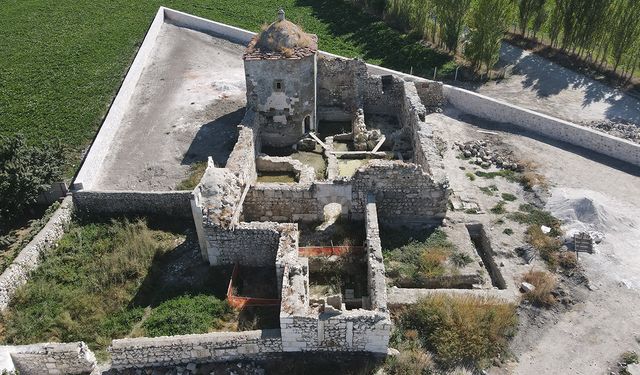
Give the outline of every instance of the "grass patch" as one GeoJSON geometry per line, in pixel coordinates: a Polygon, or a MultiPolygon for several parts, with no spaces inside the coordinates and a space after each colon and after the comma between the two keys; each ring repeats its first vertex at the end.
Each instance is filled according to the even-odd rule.
{"type": "Polygon", "coordinates": [[[475,175],[479,177],[489,179],[493,179],[496,177],[502,177],[512,182],[519,182],[518,173],[511,170],[501,170],[497,171],[490,172],[480,171],[475,171],[475,175]]]}
{"type": "Polygon", "coordinates": [[[503,231],[504,234],[509,235],[509,236],[513,234],[515,232],[510,228],[505,228],[503,231]]]}
{"type": "Polygon", "coordinates": [[[416,330],[421,346],[434,354],[437,363],[446,368],[462,365],[472,364],[478,367],[482,367],[488,364],[490,360],[506,351],[509,338],[515,334],[517,323],[516,307],[512,304],[506,304],[498,300],[474,296],[450,296],[442,294],[431,296],[421,300],[416,304],[408,308],[401,315],[399,325],[406,330],[416,330]]]}
{"type": "Polygon", "coordinates": [[[551,274],[547,272],[530,270],[530,271],[523,275],[523,281],[527,282],[533,285],[535,289],[526,293],[525,298],[534,304],[542,306],[551,306],[557,302],[555,298],[552,294],[553,291],[556,287],[557,283],[555,277],[551,274]]]}
{"type": "Polygon", "coordinates": [[[551,228],[550,236],[556,237],[560,235],[561,231],[560,227],[561,225],[560,221],[549,212],[538,208],[530,204],[523,204],[519,206],[519,211],[510,214],[509,218],[521,224],[525,224],[541,226],[543,225],[551,228]]]}
{"type": "Polygon", "coordinates": [[[541,229],[539,225],[530,225],[526,232],[526,239],[528,243],[538,250],[542,259],[546,262],[550,269],[555,270],[560,263],[559,256],[562,243],[559,238],[552,237],[544,233],[541,229]]]}
{"type": "Polygon", "coordinates": [[[502,193],[501,196],[504,201],[505,201],[511,202],[517,200],[517,198],[515,195],[508,193],[502,193]]]}
{"type": "Polygon", "coordinates": [[[218,300],[216,297],[207,295],[197,295],[195,296],[185,295],[163,302],[154,309],[142,325],[148,337],[178,335],[196,333],[204,333],[208,332],[213,328],[218,328],[222,325],[221,318],[232,312],[226,302],[218,300]]]}
{"type": "Polygon", "coordinates": [[[176,187],[177,190],[192,190],[198,185],[204,174],[206,170],[207,166],[207,161],[201,161],[191,165],[189,171],[189,176],[185,179],[180,182],[176,187]]]}
{"type": "Polygon", "coordinates": [[[470,181],[475,181],[476,177],[472,172],[466,172],[465,175],[470,181]]]}
{"type": "Polygon", "coordinates": [[[3,327],[2,342],[9,344],[23,344],[52,341],[63,342],[84,341],[94,350],[102,350],[110,344],[111,339],[123,337],[129,333],[132,327],[144,315],[144,308],[129,305],[147,275],[154,258],[174,248],[180,238],[175,234],[149,229],[144,221],[117,220],[110,223],[80,225],[74,222],[67,232],[33,275],[29,282],[18,290],[9,307],[0,318],[3,327]]]}
{"type": "Polygon", "coordinates": [[[495,206],[490,209],[491,212],[495,214],[502,214],[506,213],[506,209],[505,208],[506,202],[504,201],[499,201],[495,206]]]}
{"type": "Polygon", "coordinates": [[[0,134],[24,133],[29,140],[61,139],[67,147],[66,176],[72,176],[81,159],[81,152],[92,140],[156,12],[161,5],[253,31],[259,31],[261,25],[272,22],[279,7],[286,9],[287,18],[302,25],[306,31],[318,35],[320,49],[349,57],[360,57],[368,62],[424,76],[432,75],[434,66],[440,70],[452,66],[450,56],[427,48],[376,18],[341,0],[316,1],[306,0],[249,0],[241,2],[229,0],[210,1],[154,0],[135,2],[120,0],[105,2],[82,0],[71,2],[55,2],[39,0],[4,2],[0,10],[0,27],[3,31],[0,46],[2,57],[0,61],[0,109],[0,134]]]}
{"type": "Polygon", "coordinates": [[[467,214],[480,214],[480,213],[479,209],[475,208],[470,208],[463,211],[467,214]]]}
{"type": "Polygon", "coordinates": [[[480,190],[486,195],[490,196],[494,196],[494,193],[498,191],[497,185],[493,184],[486,187],[479,187],[480,190]]]}
{"type": "Polygon", "coordinates": [[[397,283],[406,284],[421,284],[425,278],[429,278],[442,276],[451,271],[447,266],[446,262],[452,255],[457,254],[454,244],[449,241],[445,232],[436,228],[426,239],[416,240],[409,236],[408,242],[398,241],[392,241],[397,247],[393,248],[385,247],[389,242],[383,242],[383,248],[385,263],[387,270],[387,275],[397,283]]]}
{"type": "Polygon", "coordinates": [[[457,253],[455,253],[451,254],[450,259],[453,264],[457,267],[462,268],[473,262],[473,260],[468,254],[455,252],[457,253]]]}

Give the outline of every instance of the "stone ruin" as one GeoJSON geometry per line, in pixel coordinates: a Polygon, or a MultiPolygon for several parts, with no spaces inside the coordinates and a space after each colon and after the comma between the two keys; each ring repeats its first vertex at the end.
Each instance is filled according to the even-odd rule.
{"type": "Polygon", "coordinates": [[[247,109],[239,128],[239,138],[224,169],[210,162],[200,183],[193,192],[191,204],[203,259],[212,265],[275,266],[280,298],[280,335],[282,352],[329,351],[387,353],[391,322],[387,306],[385,274],[378,228],[379,221],[437,225],[447,213],[448,183],[430,125],[424,121],[427,111],[420,98],[437,107],[442,94],[440,86],[407,81],[391,76],[371,75],[363,61],[317,56],[317,36],[305,33],[280,12],[278,19],[255,37],[249,44],[244,55],[247,89],[247,109]],[[325,207],[338,207],[338,219],[364,224],[366,236],[361,260],[366,266],[366,287],[358,299],[350,289],[318,299],[311,297],[309,276],[315,263],[299,253],[300,224],[325,220],[325,207]],[[313,150],[323,169],[296,156],[313,150]],[[260,177],[264,172],[291,179],[284,182],[263,181],[260,177]],[[345,174],[345,166],[353,166],[353,170],[345,174]]]}

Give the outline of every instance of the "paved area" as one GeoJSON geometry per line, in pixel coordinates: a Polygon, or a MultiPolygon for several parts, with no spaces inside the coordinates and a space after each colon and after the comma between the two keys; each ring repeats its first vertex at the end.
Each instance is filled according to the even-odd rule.
{"type": "Polygon", "coordinates": [[[163,24],[156,47],[142,75],[111,150],[100,172],[96,189],[103,190],[137,190],[148,191],[173,190],[189,173],[189,164],[206,159],[211,154],[217,164],[223,167],[237,139],[237,126],[243,117],[245,104],[245,81],[242,57],[243,46],[202,33],[168,24],[163,24]]]}
{"type": "Polygon", "coordinates": [[[472,89],[482,94],[501,99],[514,104],[574,122],[587,122],[607,119],[612,120],[620,118],[640,125],[640,100],[580,74],[572,71],[534,54],[503,42],[500,64],[504,66],[509,65],[513,66],[513,74],[500,81],[490,82],[472,89]]]}

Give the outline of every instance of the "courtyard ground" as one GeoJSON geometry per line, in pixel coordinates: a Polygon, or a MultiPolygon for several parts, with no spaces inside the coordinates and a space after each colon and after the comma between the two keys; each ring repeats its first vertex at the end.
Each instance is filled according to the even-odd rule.
{"type": "Polygon", "coordinates": [[[107,158],[102,167],[97,188],[104,190],[173,190],[189,173],[189,165],[204,161],[211,155],[217,166],[224,166],[237,138],[237,126],[244,116],[245,96],[244,71],[241,56],[244,47],[213,36],[168,24],[163,24],[154,52],[144,70],[107,158]]]}
{"type": "MultiPolygon", "coordinates": [[[[539,171],[550,182],[550,196],[541,197],[548,201],[548,208],[561,218],[569,219],[574,212],[573,226],[577,217],[587,223],[593,222],[606,238],[597,248],[597,254],[580,254],[580,262],[589,281],[587,286],[573,285],[571,280],[563,280],[576,303],[566,309],[538,310],[531,313],[524,310],[521,314],[521,328],[512,345],[512,349],[518,360],[490,370],[492,374],[514,373],[519,374],[587,374],[604,373],[615,364],[622,352],[629,350],[639,350],[640,316],[636,308],[640,301],[639,273],[640,226],[637,221],[640,216],[640,197],[637,193],[640,185],[640,171],[612,160],[590,157],[571,146],[523,134],[513,129],[495,128],[489,123],[460,114],[457,110],[449,108],[442,114],[429,115],[427,119],[449,146],[445,154],[445,161],[455,159],[450,148],[454,141],[464,142],[470,140],[492,138],[500,141],[518,157],[536,162],[539,171]],[[494,135],[479,132],[479,130],[498,133],[494,135]]],[[[481,209],[488,210],[494,203],[489,196],[477,193],[478,186],[474,186],[454,162],[446,164],[454,194],[478,200],[481,209]]],[[[492,229],[492,234],[502,239],[500,231],[492,229]]],[[[499,184],[500,191],[507,188],[499,184]]]]}

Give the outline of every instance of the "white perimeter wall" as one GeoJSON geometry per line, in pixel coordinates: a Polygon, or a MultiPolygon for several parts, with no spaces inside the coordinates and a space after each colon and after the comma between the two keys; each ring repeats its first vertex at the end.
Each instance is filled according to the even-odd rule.
{"type": "Polygon", "coordinates": [[[447,85],[443,85],[443,93],[451,105],[464,112],[484,119],[502,123],[507,123],[515,125],[523,129],[537,133],[553,139],[565,142],[636,165],[640,167],[640,144],[635,143],[581,126],[550,116],[523,108],[470,91],[447,85]]]}

